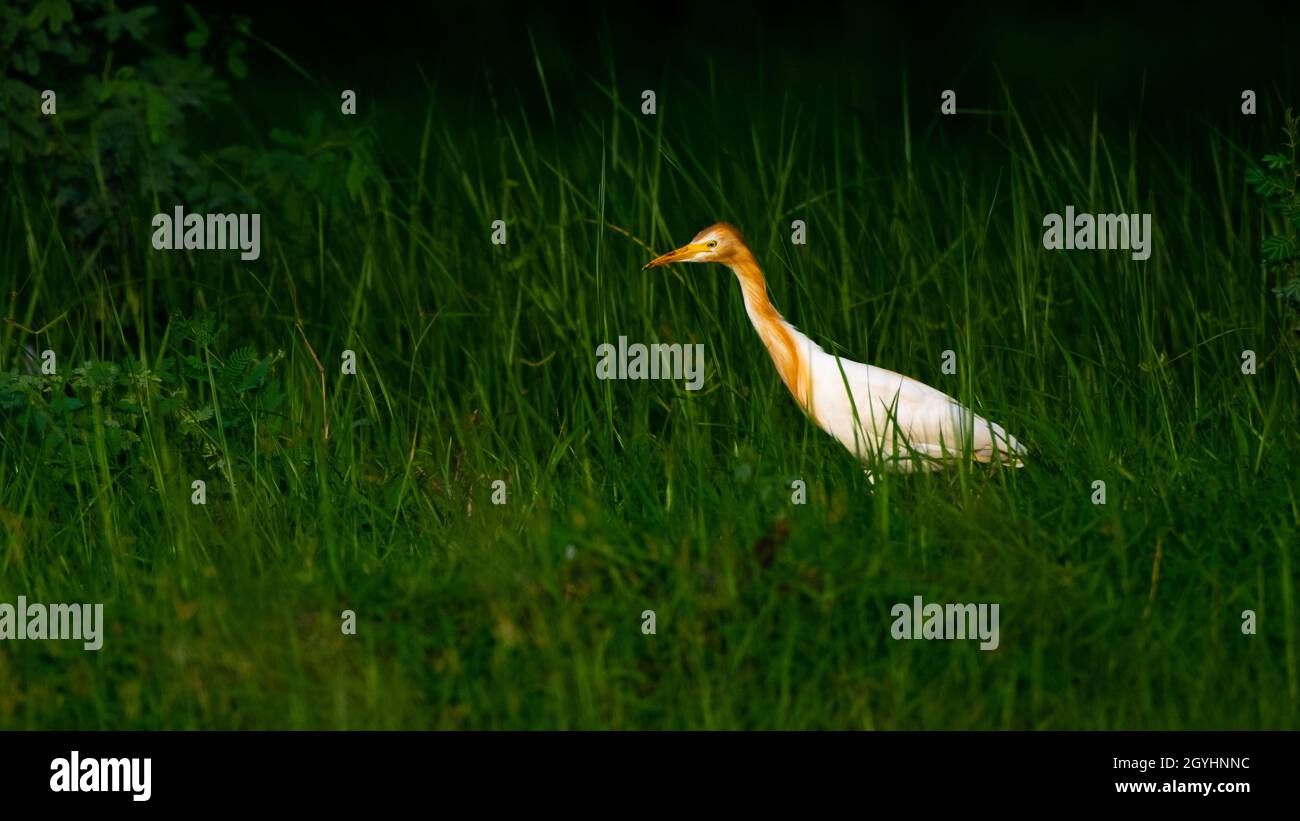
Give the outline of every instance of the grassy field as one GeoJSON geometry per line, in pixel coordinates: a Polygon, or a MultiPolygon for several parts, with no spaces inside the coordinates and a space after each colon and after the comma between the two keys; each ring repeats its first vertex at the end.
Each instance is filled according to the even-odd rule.
{"type": "Polygon", "coordinates": [[[1281,146],[1280,107],[1271,105],[1232,134],[1213,127],[1174,133],[1094,103],[1023,106],[1009,85],[953,119],[938,115],[938,94],[898,85],[883,112],[832,82],[808,96],[780,90],[779,76],[742,95],[729,73],[668,87],[653,117],[640,113],[640,89],[616,76],[558,79],[540,52],[520,100],[505,94],[451,117],[432,83],[402,117],[324,115],[313,132],[307,101],[283,105],[305,143],[294,161],[265,111],[248,114],[249,155],[205,154],[207,171],[254,200],[262,216],[262,258],[150,250],[150,218],[178,202],[142,185],[120,209],[125,239],[78,246],[51,191],[11,173],[0,203],[0,279],[8,320],[0,330],[0,535],[0,601],[103,601],[109,628],[98,653],[69,641],[0,643],[0,728],[1300,728],[1300,610],[1295,599],[1300,546],[1300,359],[1289,313],[1258,253],[1270,219],[1244,181],[1249,161],[1281,146]],[[717,266],[640,267],[722,218],[744,230],[784,316],[831,351],[913,375],[1003,424],[1032,449],[1025,468],[868,479],[846,452],[799,414],[748,322],[733,276],[717,266]],[[1153,255],[1043,251],[1042,217],[1066,209],[1154,214],[1153,255]],[[927,601],[1000,603],[1001,646],[987,653],[974,642],[893,641],[890,608],[919,594],[927,601]],[[702,342],[708,366],[701,392],[670,381],[597,381],[595,348],[622,335],[639,342],[702,342]],[[56,352],[57,375],[31,377],[27,350],[56,352]],[[790,244],[793,219],[807,222],[808,244],[790,244]],[[356,636],[341,633],[340,612],[356,611],[356,636]],[[1258,634],[1242,634],[1242,611],[1257,612],[1258,634]],[[356,375],[339,372],[344,350],[356,351],[356,375]],[[206,505],[191,504],[193,480],[206,481],[206,505]],[[496,219],[509,230],[504,247],[489,242],[496,219]],[[793,480],[807,483],[807,504],[792,504],[793,480]],[[956,352],[957,374],[941,373],[943,351],[956,352]],[[642,633],[642,611],[656,611],[657,633],[642,633]],[[1245,349],[1257,353],[1257,374],[1242,374],[1245,349]],[[492,504],[494,481],[505,481],[506,504],[492,504]]]}

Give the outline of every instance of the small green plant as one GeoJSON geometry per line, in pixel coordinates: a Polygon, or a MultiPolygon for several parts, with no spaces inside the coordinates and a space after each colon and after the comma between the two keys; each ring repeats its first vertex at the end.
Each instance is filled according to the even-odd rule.
{"type": "Polygon", "coordinates": [[[228,454],[252,451],[253,436],[280,433],[284,419],[280,412],[286,399],[282,383],[272,375],[273,366],[285,356],[282,351],[262,356],[246,345],[218,355],[212,348],[225,330],[210,313],[196,318],[173,318],[177,335],[173,350],[149,367],[129,356],[120,364],[107,361],[87,361],[67,374],[22,373],[17,369],[0,373],[0,417],[11,416],[9,431],[22,431],[22,440],[42,449],[42,460],[55,475],[65,479],[94,465],[98,438],[103,441],[104,456],[113,468],[130,469],[144,431],[142,421],[148,415],[165,429],[180,432],[180,452],[202,461],[210,468],[223,468],[228,454]]]}
{"type": "Polygon", "coordinates": [[[1269,269],[1278,273],[1281,283],[1274,291],[1288,303],[1293,310],[1300,311],[1300,240],[1297,235],[1300,230],[1300,193],[1297,188],[1300,177],[1300,158],[1297,151],[1300,146],[1300,116],[1287,108],[1283,130],[1285,137],[1285,152],[1264,155],[1261,165],[1253,165],[1248,169],[1246,179],[1264,201],[1265,209],[1279,218],[1280,226],[1261,243],[1261,253],[1264,263],[1269,269]]]}
{"type": "Polygon", "coordinates": [[[172,322],[179,335],[172,354],[161,359],[157,369],[163,383],[171,388],[159,403],[160,410],[178,422],[180,431],[199,446],[203,459],[211,467],[220,466],[223,459],[221,443],[229,447],[233,438],[236,448],[251,444],[251,437],[269,426],[279,433],[283,419],[279,413],[286,399],[282,384],[277,380],[269,378],[273,365],[285,356],[283,350],[260,358],[254,348],[243,346],[235,348],[223,355],[214,351],[214,344],[227,332],[226,324],[219,324],[214,314],[210,313],[191,318],[175,315],[172,322]]]}
{"type": "Polygon", "coordinates": [[[72,369],[70,376],[0,372],[0,415],[14,417],[10,429],[17,439],[41,448],[46,469],[62,480],[77,472],[89,470],[94,463],[96,437],[102,441],[106,458],[115,464],[122,464],[140,440],[139,434],[142,409],[148,397],[156,393],[160,379],[133,360],[122,366],[108,362],[94,361],[72,369]]]}

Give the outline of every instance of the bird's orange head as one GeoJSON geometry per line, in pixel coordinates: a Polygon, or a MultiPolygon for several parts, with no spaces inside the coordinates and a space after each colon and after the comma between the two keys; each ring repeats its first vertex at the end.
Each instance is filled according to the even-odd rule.
{"type": "Polygon", "coordinates": [[[679,262],[690,263],[712,262],[729,264],[748,254],[748,250],[737,228],[725,222],[719,222],[701,231],[687,244],[652,260],[644,266],[643,270],[662,265],[679,262]]]}

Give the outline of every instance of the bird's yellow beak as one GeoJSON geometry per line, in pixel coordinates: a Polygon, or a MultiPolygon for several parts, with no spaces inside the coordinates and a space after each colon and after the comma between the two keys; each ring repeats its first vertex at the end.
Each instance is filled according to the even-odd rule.
{"type": "Polygon", "coordinates": [[[644,266],[642,270],[686,260],[701,252],[709,249],[707,243],[691,243],[653,259],[644,266]]]}

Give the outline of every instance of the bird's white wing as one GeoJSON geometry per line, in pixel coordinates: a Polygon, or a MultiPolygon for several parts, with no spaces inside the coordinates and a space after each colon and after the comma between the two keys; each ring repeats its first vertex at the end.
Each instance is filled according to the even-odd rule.
{"type": "Polygon", "coordinates": [[[915,454],[940,459],[962,455],[969,438],[972,455],[983,461],[1018,462],[1017,456],[1025,451],[1002,427],[971,412],[947,394],[918,381],[889,370],[830,355],[814,344],[807,350],[811,365],[813,407],[811,412],[820,426],[862,459],[875,457],[887,459],[905,458],[915,454]]]}

